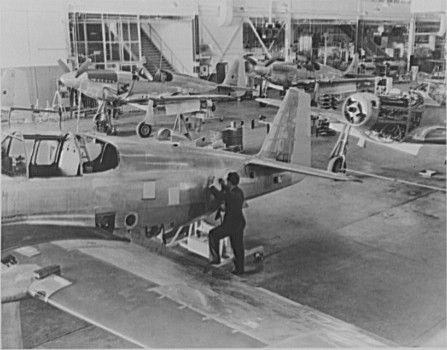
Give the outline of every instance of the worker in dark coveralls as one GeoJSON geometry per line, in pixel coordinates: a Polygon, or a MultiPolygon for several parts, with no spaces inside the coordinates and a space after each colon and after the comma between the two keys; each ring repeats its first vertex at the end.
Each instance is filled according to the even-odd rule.
{"type": "Polygon", "coordinates": [[[225,205],[225,214],[222,224],[213,229],[209,233],[210,264],[220,264],[220,259],[219,245],[221,239],[229,236],[234,256],[234,261],[235,267],[233,274],[239,275],[244,273],[244,260],[245,252],[244,247],[243,234],[246,223],[242,210],[244,201],[244,193],[238,186],[240,180],[239,175],[235,172],[230,172],[227,177],[227,185],[223,179],[219,179],[219,183],[222,188],[219,192],[213,185],[209,188],[214,197],[220,201],[224,201],[225,205]]]}

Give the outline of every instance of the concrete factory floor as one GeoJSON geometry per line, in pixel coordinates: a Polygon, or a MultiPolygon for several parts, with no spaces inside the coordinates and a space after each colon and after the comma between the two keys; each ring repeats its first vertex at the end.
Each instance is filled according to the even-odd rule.
{"type": "MultiPolygon", "coordinates": [[[[262,266],[249,265],[245,277],[246,283],[258,286],[347,322],[405,347],[424,346],[446,346],[446,192],[395,181],[388,181],[370,177],[362,177],[362,183],[343,183],[308,177],[299,184],[251,201],[245,211],[247,219],[246,246],[264,245],[265,259],[262,266]]],[[[22,327],[25,348],[51,348],[125,348],[133,345],[107,332],[55,309],[37,300],[26,300],[21,305],[22,327]]],[[[445,173],[435,178],[423,179],[417,173],[431,165],[431,159],[423,161],[388,151],[376,152],[358,149],[353,142],[349,147],[348,168],[432,186],[445,188],[445,173]]],[[[220,130],[233,121],[245,120],[244,149],[246,153],[255,153],[265,137],[265,125],[250,130],[250,121],[262,114],[272,118],[276,112],[276,108],[261,108],[253,101],[219,103],[215,115],[225,117],[224,121],[215,120],[205,123],[204,130],[220,130]]],[[[337,136],[317,137],[312,140],[312,158],[314,167],[324,168],[337,136]]],[[[117,121],[119,135],[132,135],[138,116],[129,118],[122,117],[117,121]]],[[[445,108],[426,108],[425,118],[434,120],[445,117],[445,108]]],[[[91,130],[91,120],[81,119],[81,130],[91,130]]],[[[182,255],[205,265],[205,261],[179,250],[182,255]]],[[[64,129],[75,131],[76,122],[64,122],[64,129]]],[[[445,150],[436,165],[444,169],[445,150]]],[[[162,123],[167,123],[169,118],[162,118],[162,123]]],[[[20,242],[9,242],[10,246],[20,242]]]]}

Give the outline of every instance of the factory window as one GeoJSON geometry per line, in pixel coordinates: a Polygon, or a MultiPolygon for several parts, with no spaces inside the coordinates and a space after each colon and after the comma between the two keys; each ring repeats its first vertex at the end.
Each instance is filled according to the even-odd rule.
{"type": "Polygon", "coordinates": [[[95,63],[121,62],[136,63],[140,61],[140,51],[139,24],[136,16],[120,16],[89,14],[70,14],[70,36],[72,55],[78,58],[79,64],[89,58],[95,63]]]}

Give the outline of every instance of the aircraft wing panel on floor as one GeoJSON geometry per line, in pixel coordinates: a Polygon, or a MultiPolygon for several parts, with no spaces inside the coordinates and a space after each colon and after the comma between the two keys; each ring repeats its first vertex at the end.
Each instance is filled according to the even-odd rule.
{"type": "Polygon", "coordinates": [[[238,347],[292,347],[315,346],[319,347],[348,346],[392,346],[390,342],[347,323],[262,289],[250,285],[206,265],[200,266],[189,261],[174,261],[137,245],[121,242],[90,240],[72,240],[40,244],[34,247],[40,252],[30,257],[14,253],[20,264],[35,264],[41,267],[56,264],[61,266],[61,278],[71,283],[54,292],[47,299],[50,304],[111,332],[140,346],[147,347],[217,348],[238,347]]]}

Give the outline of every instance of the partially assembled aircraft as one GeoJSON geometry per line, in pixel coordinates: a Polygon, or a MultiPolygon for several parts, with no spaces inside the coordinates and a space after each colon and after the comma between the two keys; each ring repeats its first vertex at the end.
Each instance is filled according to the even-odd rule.
{"type": "Polygon", "coordinates": [[[346,168],[346,148],[349,135],[353,136],[359,139],[358,145],[364,148],[367,144],[384,146],[416,157],[423,153],[425,158],[434,157],[439,164],[445,163],[446,125],[439,123],[432,124],[422,123],[424,101],[422,96],[418,93],[410,91],[409,93],[398,96],[379,96],[369,93],[359,93],[349,96],[345,101],[342,108],[340,123],[331,123],[331,127],[341,132],[339,138],[331,154],[328,171],[339,171],[346,168]],[[426,149],[430,147],[430,153],[426,149]]]}
{"type": "MultiPolygon", "coordinates": [[[[241,60],[236,60],[231,67],[223,83],[219,84],[194,77],[159,69],[151,81],[148,75],[141,67],[138,74],[127,72],[117,72],[113,70],[90,70],[91,60],[86,61],[75,71],[71,71],[68,65],[60,59],[58,62],[64,73],[59,79],[60,83],[72,91],[76,90],[85,95],[100,102],[99,106],[94,118],[95,123],[100,122],[106,125],[107,134],[114,134],[116,130],[112,122],[113,109],[124,104],[131,104],[146,111],[149,99],[153,101],[155,105],[178,105],[174,108],[184,113],[200,111],[201,102],[212,100],[213,101],[240,97],[246,93],[245,66],[241,60]]],[[[145,119],[137,125],[137,134],[143,137],[149,137],[152,131],[152,125],[145,119]]],[[[73,97],[69,98],[73,102],[73,97]]]]}
{"type": "MultiPolygon", "coordinates": [[[[176,147],[153,140],[143,143],[116,137],[78,134],[10,134],[2,140],[2,224],[4,228],[26,222],[27,231],[38,232],[38,227],[57,227],[65,232],[69,226],[111,233],[131,240],[134,244],[93,240],[58,241],[17,248],[2,258],[2,302],[15,302],[25,295],[32,295],[142,347],[211,347],[298,346],[306,334],[306,341],[318,346],[329,345],[371,346],[383,344],[382,340],[344,323],[331,321],[308,309],[304,310],[274,295],[216,279],[211,283],[206,275],[172,262],[137,246],[150,246],[153,238],[213,212],[218,205],[208,190],[210,179],[223,177],[230,170],[241,174],[241,185],[248,200],[294,184],[308,175],[337,180],[352,180],[344,174],[336,174],[310,167],[310,136],[309,119],[301,116],[309,114],[310,100],[308,95],[292,87],[287,93],[271,129],[258,154],[253,156],[193,147],[176,147]],[[302,322],[312,326],[311,334],[300,331],[302,322]],[[328,321],[337,332],[328,331],[328,321]],[[286,315],[287,310],[294,310],[293,317],[286,315]],[[247,300],[256,297],[256,306],[247,300]],[[59,269],[60,276],[51,274],[59,269]]],[[[8,327],[17,326],[18,319],[8,319],[8,327]]]]}
{"type": "Polygon", "coordinates": [[[358,85],[363,83],[363,88],[374,88],[374,78],[370,77],[362,77],[358,75],[358,55],[355,55],[350,65],[346,71],[340,71],[332,67],[315,62],[305,65],[287,62],[274,62],[270,61],[265,65],[261,65],[252,56],[244,56],[250,65],[249,73],[257,75],[266,80],[269,84],[264,84],[261,94],[261,98],[267,98],[267,91],[269,87],[285,91],[291,87],[297,87],[302,88],[311,93],[313,102],[318,104],[320,96],[340,94],[354,92],[358,90],[358,85]]]}
{"type": "MultiPolygon", "coordinates": [[[[383,151],[382,147],[393,149],[415,157],[433,158],[433,162],[443,164],[445,160],[446,130],[445,121],[423,122],[424,99],[421,93],[411,91],[397,96],[377,96],[371,93],[356,93],[347,97],[343,104],[341,111],[331,111],[316,107],[311,107],[311,113],[330,122],[330,128],[339,132],[339,138],[331,153],[327,171],[339,172],[346,170],[346,158],[348,139],[351,135],[358,139],[358,145],[362,147],[380,145],[378,152],[383,151]]],[[[270,99],[259,99],[268,105],[279,107],[282,101],[270,99]]]]}
{"type": "Polygon", "coordinates": [[[101,138],[96,135],[67,134],[63,135],[29,135],[11,134],[2,141],[2,187],[4,202],[2,208],[3,222],[18,219],[27,221],[33,219],[58,221],[70,216],[78,224],[99,224],[106,219],[110,222],[109,229],[121,230],[124,234],[145,235],[156,227],[172,228],[206,213],[210,208],[206,200],[205,182],[209,176],[223,174],[231,168],[242,175],[242,185],[248,199],[292,184],[307,175],[321,176],[333,179],[346,179],[345,177],[310,168],[310,128],[296,127],[307,122],[308,118],[298,118],[298,115],[308,114],[310,101],[306,94],[293,89],[288,95],[274,120],[273,126],[259,154],[253,157],[221,151],[184,147],[173,147],[162,143],[144,144],[120,138],[101,138]],[[61,199],[47,202],[49,192],[61,199]],[[76,187],[76,196],[69,200],[62,199],[71,197],[76,187]],[[297,177],[283,171],[301,174],[297,177]],[[130,186],[122,186],[124,180],[130,186]],[[28,197],[22,201],[22,194],[28,197]],[[158,215],[156,211],[164,207],[158,215]]]}

